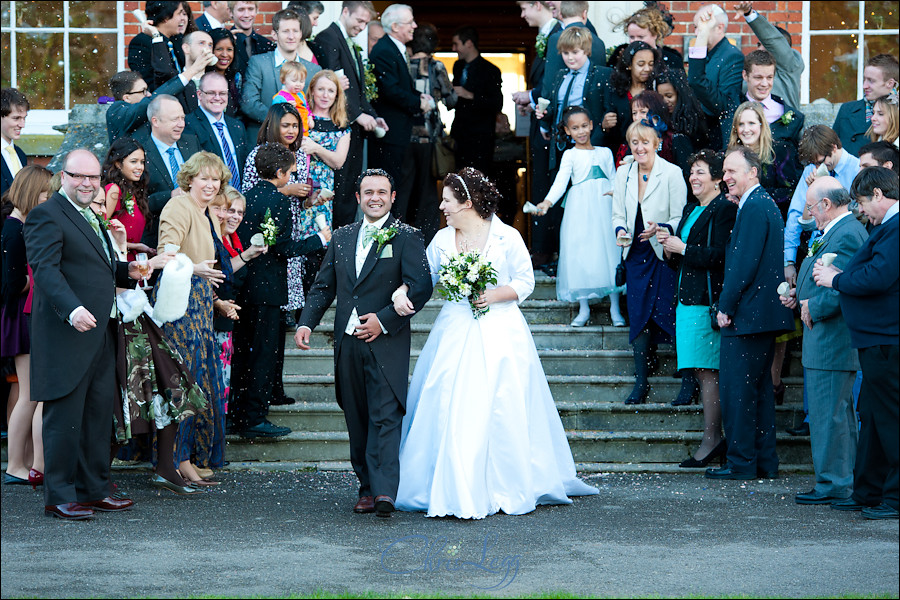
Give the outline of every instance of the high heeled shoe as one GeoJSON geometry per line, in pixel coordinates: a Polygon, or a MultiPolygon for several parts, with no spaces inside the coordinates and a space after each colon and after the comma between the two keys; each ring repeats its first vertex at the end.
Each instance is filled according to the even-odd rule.
{"type": "Polygon", "coordinates": [[[44,481],[44,474],[36,469],[30,469],[28,477],[28,482],[32,485],[33,491],[38,486],[43,485],[44,481]]]}
{"type": "Polygon", "coordinates": [[[694,457],[690,457],[678,465],[681,468],[702,468],[707,466],[714,458],[719,458],[720,462],[720,465],[724,466],[727,453],[727,443],[725,439],[722,439],[713,450],[702,459],[695,459],[694,457]]]}
{"type": "Polygon", "coordinates": [[[161,490],[166,489],[176,494],[184,496],[193,496],[202,495],[204,491],[198,488],[190,486],[181,486],[171,482],[159,475],[154,475],[150,481],[151,486],[155,487],[161,490]]]}
{"type": "Polygon", "coordinates": [[[645,382],[636,382],[634,388],[624,402],[627,405],[636,405],[645,403],[648,399],[650,387],[648,382],[644,381],[645,382]]]}
{"type": "Polygon", "coordinates": [[[25,479],[17,477],[8,473],[4,473],[3,480],[3,485],[28,485],[29,483],[28,479],[25,479]]]}
{"type": "Polygon", "coordinates": [[[780,381],[778,385],[774,387],[773,391],[774,395],[774,401],[776,406],[783,406],[786,389],[786,387],[783,381],[780,381]]]}
{"type": "Polygon", "coordinates": [[[218,486],[221,485],[221,482],[202,478],[198,480],[194,480],[188,479],[188,486],[198,488],[218,486]]]}

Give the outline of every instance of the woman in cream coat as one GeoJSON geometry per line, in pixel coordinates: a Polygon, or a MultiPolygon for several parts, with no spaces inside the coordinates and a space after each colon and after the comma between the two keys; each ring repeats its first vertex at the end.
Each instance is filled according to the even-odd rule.
{"type": "MultiPolygon", "coordinates": [[[[687,190],[680,168],[657,156],[659,137],[655,129],[645,120],[629,125],[626,136],[634,161],[620,167],[616,174],[613,196],[612,220],[618,243],[622,248],[626,270],[627,304],[630,326],[630,341],[633,345],[636,380],[634,387],[625,404],[639,404],[646,401],[649,393],[648,379],[652,349],[659,343],[672,343],[675,333],[675,308],[673,300],[677,284],[675,272],[664,263],[662,246],[656,239],[656,232],[663,227],[673,234],[678,225],[686,202],[687,190]]],[[[689,399],[694,395],[696,382],[686,370],[678,400],[685,396],[689,399]]]]}

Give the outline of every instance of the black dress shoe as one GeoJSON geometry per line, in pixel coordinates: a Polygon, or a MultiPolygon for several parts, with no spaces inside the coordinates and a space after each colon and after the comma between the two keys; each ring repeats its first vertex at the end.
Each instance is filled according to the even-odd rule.
{"type": "Polygon", "coordinates": [[[787,388],[782,380],[777,386],[774,386],[774,397],[775,405],[779,406],[783,405],[785,393],[787,388]]]}
{"type": "Polygon", "coordinates": [[[846,500],[843,498],[833,497],[822,494],[814,489],[808,492],[795,495],[795,503],[801,505],[814,505],[831,504],[840,500],[846,500]]]}
{"type": "Polygon", "coordinates": [[[93,518],[94,512],[92,509],[85,507],[75,501],[71,503],[67,503],[55,505],[45,505],[45,514],[49,516],[54,516],[66,520],[84,520],[93,518]]]}
{"type": "Polygon", "coordinates": [[[251,438],[261,437],[270,438],[285,436],[291,433],[291,428],[277,426],[266,420],[264,421],[252,427],[247,427],[239,432],[240,437],[251,438]]]}
{"type": "Polygon", "coordinates": [[[786,429],[787,433],[792,436],[810,436],[809,422],[805,422],[795,427],[786,429]]]}
{"type": "Polygon", "coordinates": [[[282,396],[272,400],[269,404],[276,406],[285,405],[289,405],[296,404],[297,400],[288,396],[282,396]]]}
{"type": "Polygon", "coordinates": [[[751,480],[755,477],[735,472],[731,467],[726,466],[721,468],[710,468],[706,470],[705,475],[706,478],[714,479],[735,480],[751,480]]]}
{"type": "Polygon", "coordinates": [[[376,516],[388,519],[395,510],[394,500],[390,497],[386,495],[379,495],[374,500],[374,507],[376,516]]]}
{"type": "Polygon", "coordinates": [[[869,505],[860,503],[852,497],[842,500],[836,501],[831,504],[831,508],[837,510],[850,512],[851,511],[857,512],[870,507],[869,505]]]}
{"type": "Polygon", "coordinates": [[[898,519],[898,510],[889,506],[884,503],[882,503],[874,507],[866,507],[861,510],[863,518],[871,520],[881,520],[898,519]]]}
{"type": "Polygon", "coordinates": [[[110,496],[100,500],[96,501],[81,503],[82,506],[98,511],[111,512],[127,510],[131,509],[134,504],[133,500],[127,498],[117,499],[110,496]]]}
{"type": "Polygon", "coordinates": [[[779,474],[778,470],[771,471],[757,470],[757,479],[779,479],[779,474]]]}

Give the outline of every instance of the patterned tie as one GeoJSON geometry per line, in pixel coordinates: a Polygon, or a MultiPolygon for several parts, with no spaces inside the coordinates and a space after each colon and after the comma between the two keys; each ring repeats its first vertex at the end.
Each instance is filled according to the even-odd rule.
{"type": "Polygon", "coordinates": [[[231,182],[230,183],[233,188],[240,191],[240,182],[239,173],[232,153],[224,132],[224,123],[220,121],[214,124],[218,131],[226,164],[232,174],[231,182]]]}
{"type": "Polygon", "coordinates": [[[169,159],[169,165],[172,177],[173,186],[177,186],[177,180],[176,182],[177,175],[180,169],[177,160],[175,156],[175,147],[172,147],[167,150],[167,152],[169,159]]]}
{"type": "Polygon", "coordinates": [[[99,222],[94,212],[88,207],[79,210],[94,231],[101,240],[101,242],[103,238],[100,227],[99,222]]]}
{"type": "Polygon", "coordinates": [[[371,224],[367,224],[364,230],[363,243],[363,247],[365,247],[371,243],[374,239],[375,234],[379,227],[371,224]]]}
{"type": "Polygon", "coordinates": [[[11,173],[13,177],[21,170],[22,166],[18,156],[15,150],[14,145],[10,144],[4,149],[7,155],[11,173]]]}
{"type": "Polygon", "coordinates": [[[173,62],[175,68],[178,73],[181,73],[182,71],[181,67],[180,67],[175,53],[173,44],[171,40],[167,40],[168,49],[169,49],[173,62]]]}

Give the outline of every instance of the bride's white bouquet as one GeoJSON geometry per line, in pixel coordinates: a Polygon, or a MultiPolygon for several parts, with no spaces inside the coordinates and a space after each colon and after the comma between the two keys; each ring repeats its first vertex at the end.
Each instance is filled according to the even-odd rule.
{"type": "Polygon", "coordinates": [[[486,287],[497,283],[497,270],[476,250],[453,255],[449,261],[441,266],[439,273],[439,292],[446,300],[457,301],[468,299],[474,317],[478,319],[489,311],[489,307],[477,308],[474,303],[480,294],[485,291],[486,287]]]}

